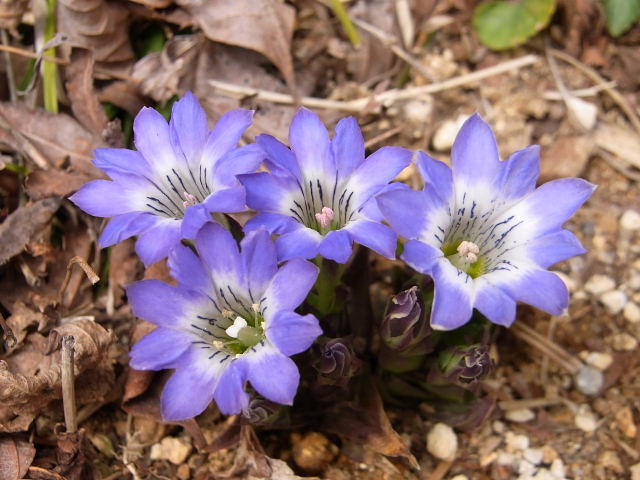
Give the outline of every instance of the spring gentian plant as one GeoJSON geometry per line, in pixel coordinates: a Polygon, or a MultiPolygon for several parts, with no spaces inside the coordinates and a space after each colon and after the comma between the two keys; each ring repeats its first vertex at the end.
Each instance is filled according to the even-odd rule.
{"type": "Polygon", "coordinates": [[[173,105],[171,119],[168,125],[160,113],[150,108],[143,108],[133,121],[136,150],[105,148],[95,150],[94,164],[110,176],[112,180],[93,180],[71,197],[72,201],[86,212],[99,217],[113,217],[99,238],[101,246],[106,247],[138,234],[136,251],[146,265],[164,259],[181,238],[193,238],[200,227],[212,218],[213,212],[237,212],[246,209],[244,189],[237,181],[234,175],[255,171],[263,159],[262,150],[256,145],[236,148],[243,132],[252,124],[252,112],[248,110],[233,110],[219,120],[213,131],[209,130],[205,112],[194,95],[189,93],[173,105]]]}
{"type": "Polygon", "coordinates": [[[251,232],[241,241],[241,252],[230,233],[218,224],[208,222],[197,234],[195,242],[199,256],[183,245],[178,245],[169,258],[170,269],[178,282],[178,287],[156,280],[143,280],[128,287],[127,291],[134,314],[159,326],[136,344],[131,351],[131,366],[144,370],[175,369],[162,394],[162,412],[166,421],[191,418],[202,412],[213,399],[224,414],[236,414],[248,406],[249,394],[244,390],[247,382],[266,399],[282,404],[292,404],[299,382],[299,374],[296,364],[288,357],[306,350],[321,333],[318,321],[313,315],[299,315],[293,311],[303,302],[318,276],[318,268],[306,260],[292,259],[278,269],[275,246],[264,229],[251,232]]]}
{"type": "Polygon", "coordinates": [[[391,229],[380,223],[381,216],[373,200],[374,195],[381,192],[400,171],[410,164],[412,153],[408,150],[398,147],[383,147],[365,159],[364,139],[355,119],[351,117],[341,120],[336,127],[336,135],[332,140],[317,114],[303,108],[298,111],[291,123],[289,136],[290,148],[268,135],[257,136],[257,143],[265,150],[269,172],[252,173],[237,176],[247,191],[247,205],[261,213],[247,223],[246,231],[264,226],[272,233],[278,234],[277,247],[279,259],[284,260],[296,257],[311,258],[319,255],[343,264],[350,258],[354,241],[370,248],[386,257],[395,258],[397,236],[391,229]]]}
{"type": "Polygon", "coordinates": [[[539,146],[532,146],[516,152],[506,161],[501,161],[493,132],[479,115],[473,115],[462,127],[452,148],[452,168],[420,152],[416,162],[426,184],[423,191],[403,190],[384,193],[378,197],[378,204],[386,219],[400,235],[408,238],[402,258],[417,271],[432,276],[435,284],[435,296],[431,316],[432,327],[442,329],[455,329],[470,320],[474,307],[495,324],[509,326],[515,320],[516,301],[522,301],[554,315],[561,315],[568,306],[569,297],[567,287],[557,275],[546,270],[552,264],[585,252],[578,239],[561,225],[592,195],[595,186],[584,180],[575,178],[554,180],[535,189],[540,165],[539,146]]]}

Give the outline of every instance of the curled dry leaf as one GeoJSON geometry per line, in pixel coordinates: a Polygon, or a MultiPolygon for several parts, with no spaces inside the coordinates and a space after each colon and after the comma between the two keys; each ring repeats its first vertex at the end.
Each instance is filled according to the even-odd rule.
{"type": "Polygon", "coordinates": [[[56,198],[47,198],[23,206],[9,215],[6,219],[0,226],[0,265],[6,262],[14,256],[22,252],[25,247],[34,235],[38,234],[49,221],[60,205],[60,199],[56,198]]]}
{"type": "Polygon", "coordinates": [[[11,309],[12,314],[7,320],[8,325],[15,336],[16,341],[16,345],[22,344],[27,335],[27,329],[32,325],[37,324],[37,331],[42,332],[50,325],[53,323],[54,319],[50,316],[33,310],[21,302],[17,302],[11,309]]]}
{"type": "MultiPolygon", "coordinates": [[[[184,78],[189,74],[193,74],[195,60],[202,43],[202,37],[197,35],[181,35],[173,38],[167,42],[162,51],[149,53],[134,65],[133,76],[141,81],[140,88],[142,92],[160,102],[165,102],[178,93],[184,78]]],[[[187,84],[191,83],[190,79],[185,79],[187,84]]]]}
{"type": "Polygon", "coordinates": [[[70,63],[65,69],[66,87],[72,110],[76,119],[88,129],[101,137],[106,128],[108,121],[107,117],[102,106],[97,99],[93,84],[94,72],[94,59],[91,51],[83,48],[74,48],[71,54],[70,63]]]}
{"type": "Polygon", "coordinates": [[[68,335],[73,336],[76,340],[74,361],[77,388],[76,388],[78,404],[94,401],[108,393],[114,383],[114,375],[112,363],[108,356],[108,350],[113,341],[113,335],[95,322],[88,320],[79,320],[62,325],[53,330],[47,339],[36,333],[29,336],[28,340],[35,340],[37,344],[29,344],[5,361],[0,361],[0,403],[17,414],[37,412],[46,406],[50,401],[61,398],[61,369],[59,348],[61,338],[68,335]]]}
{"type": "Polygon", "coordinates": [[[27,193],[32,200],[39,200],[50,197],[59,196],[66,196],[75,191],[91,180],[96,178],[96,176],[80,172],[69,172],[59,169],[52,169],[50,170],[36,170],[27,177],[25,184],[27,193]]]}
{"type": "Polygon", "coordinates": [[[28,5],[28,0],[0,0],[0,29],[14,30],[21,21],[23,15],[28,5]]]}
{"type": "Polygon", "coordinates": [[[291,43],[294,29],[295,15],[295,9],[291,6],[277,0],[210,0],[205,2],[198,0],[179,0],[178,4],[186,8],[192,15],[194,20],[202,29],[207,37],[214,41],[253,50],[260,53],[269,59],[280,71],[291,89],[296,92],[291,43]]]}
{"type": "Polygon", "coordinates": [[[24,478],[35,456],[36,451],[33,445],[29,442],[17,435],[8,435],[0,437],[0,479],[5,480],[16,480],[24,478]]]}
{"type": "Polygon", "coordinates": [[[101,0],[58,0],[58,31],[67,34],[74,45],[83,46],[93,51],[95,59],[103,69],[126,71],[135,57],[129,39],[129,13],[124,3],[108,2],[101,0]]]}

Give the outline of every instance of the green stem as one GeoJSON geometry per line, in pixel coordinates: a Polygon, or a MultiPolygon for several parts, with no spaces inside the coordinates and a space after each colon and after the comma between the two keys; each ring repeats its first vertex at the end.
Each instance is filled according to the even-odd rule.
{"type": "MultiPolygon", "coordinates": [[[[53,113],[58,113],[57,76],[57,64],[53,62],[43,62],[43,68],[44,103],[45,109],[53,113]]],[[[45,29],[45,43],[56,35],[56,6],[57,0],[47,0],[47,17],[45,29]]],[[[55,48],[45,50],[44,55],[48,57],[55,57],[55,48]]]]}
{"type": "Polygon", "coordinates": [[[314,259],[314,263],[319,267],[320,271],[318,278],[315,285],[315,294],[312,298],[312,304],[322,316],[330,314],[335,310],[336,304],[336,288],[340,283],[345,269],[344,265],[329,261],[319,256],[314,259]]]}
{"type": "Polygon", "coordinates": [[[330,4],[332,9],[334,13],[341,23],[350,41],[354,47],[358,48],[361,44],[361,40],[357,30],[354,25],[349,16],[344,6],[340,0],[331,0],[330,4]]]}

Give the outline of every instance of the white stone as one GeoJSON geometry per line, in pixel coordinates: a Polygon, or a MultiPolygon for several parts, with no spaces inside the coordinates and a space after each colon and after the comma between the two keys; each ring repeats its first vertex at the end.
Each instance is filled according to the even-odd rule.
{"type": "Polygon", "coordinates": [[[497,455],[496,462],[498,465],[505,466],[512,466],[515,464],[516,460],[516,456],[512,453],[511,453],[504,451],[500,451],[497,455]]]}
{"type": "Polygon", "coordinates": [[[614,280],[612,278],[605,275],[595,274],[586,282],[584,288],[587,292],[593,294],[591,295],[599,296],[608,291],[614,289],[616,285],[614,280]]]}
{"type": "Polygon", "coordinates": [[[534,478],[536,480],[557,480],[557,476],[556,478],[549,470],[545,468],[540,468],[542,469],[538,469],[534,478]]]}
{"type": "Polygon", "coordinates": [[[520,409],[507,410],[505,417],[509,420],[513,422],[520,423],[525,423],[530,421],[535,418],[535,413],[531,409],[527,408],[518,408],[520,409]]]}
{"type": "Polygon", "coordinates": [[[640,322],[640,307],[636,303],[632,302],[627,302],[623,310],[623,315],[626,320],[631,323],[636,323],[640,322]]]}
{"type": "Polygon", "coordinates": [[[626,287],[628,287],[630,290],[635,291],[640,290],[640,272],[634,271],[630,273],[629,278],[625,283],[626,287]]]}
{"type": "Polygon", "coordinates": [[[458,132],[468,117],[467,115],[461,114],[457,118],[444,121],[441,125],[435,132],[433,136],[432,143],[433,147],[436,151],[445,152],[450,150],[458,133],[458,132]]]}
{"type": "Polygon", "coordinates": [[[160,443],[152,445],[150,454],[151,460],[167,460],[176,465],[180,465],[185,462],[192,450],[192,445],[179,438],[173,437],[164,437],[160,443]]]}
{"type": "Polygon", "coordinates": [[[600,300],[603,304],[609,313],[614,314],[614,315],[618,313],[623,309],[627,302],[627,298],[626,294],[622,291],[618,290],[611,290],[601,295],[600,300]]]}
{"type": "Polygon", "coordinates": [[[534,473],[536,469],[534,465],[528,461],[524,459],[519,460],[518,469],[518,473],[522,475],[523,474],[532,474],[534,473]]]}
{"type": "Polygon", "coordinates": [[[640,230],[640,213],[634,210],[629,209],[624,212],[620,218],[620,226],[623,230],[632,231],[636,231],[640,230]]]}
{"type": "Polygon", "coordinates": [[[526,460],[535,465],[539,465],[543,461],[544,453],[542,449],[536,448],[529,448],[523,451],[523,456],[526,460]]]}
{"type": "Polygon", "coordinates": [[[578,371],[574,378],[575,384],[576,386],[583,394],[592,396],[599,393],[604,383],[604,377],[601,371],[588,365],[583,365],[578,371]]]}
{"type": "Polygon", "coordinates": [[[593,413],[587,410],[582,409],[574,416],[574,422],[577,427],[581,430],[588,433],[593,432],[598,428],[598,423],[597,419],[593,413]]]}
{"type": "Polygon", "coordinates": [[[429,96],[427,97],[414,99],[408,102],[404,106],[404,117],[410,122],[415,125],[424,125],[431,117],[433,110],[433,98],[429,96]]]}
{"type": "Polygon", "coordinates": [[[435,457],[442,460],[450,461],[454,459],[457,452],[458,443],[456,434],[451,427],[443,423],[436,423],[427,434],[427,450],[435,457]]]}
{"type": "Polygon", "coordinates": [[[637,464],[632,465],[629,469],[631,476],[631,480],[640,480],[640,463],[635,463],[637,464]]]}
{"type": "Polygon", "coordinates": [[[638,340],[634,337],[628,333],[624,332],[613,335],[611,338],[611,346],[617,351],[630,351],[635,350],[638,346],[638,340]]]}
{"type": "Polygon", "coordinates": [[[613,356],[607,353],[595,352],[589,352],[585,359],[586,363],[595,368],[602,371],[607,369],[613,361],[613,356]]]}
{"type": "Polygon", "coordinates": [[[505,442],[508,450],[513,451],[523,451],[529,447],[529,439],[527,436],[514,434],[513,432],[507,432],[505,438],[505,442]]]}
{"type": "Polygon", "coordinates": [[[563,462],[560,458],[556,458],[551,464],[549,469],[555,478],[560,479],[564,479],[565,477],[565,470],[563,462]]]}
{"type": "Polygon", "coordinates": [[[495,433],[502,434],[504,433],[506,429],[506,425],[502,422],[498,420],[497,420],[493,422],[492,427],[495,433]]]}
{"type": "Polygon", "coordinates": [[[451,478],[450,480],[468,480],[468,477],[466,475],[460,474],[451,478]]]}

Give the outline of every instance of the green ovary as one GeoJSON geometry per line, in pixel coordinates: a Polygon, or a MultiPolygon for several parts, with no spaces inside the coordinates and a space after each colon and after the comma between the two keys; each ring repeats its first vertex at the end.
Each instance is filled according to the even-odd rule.
{"type": "Polygon", "coordinates": [[[472,278],[477,278],[485,273],[486,258],[480,254],[477,255],[477,261],[470,263],[464,260],[458,252],[458,248],[463,241],[462,239],[445,243],[441,246],[441,249],[447,259],[456,267],[468,274],[472,278]]]}

